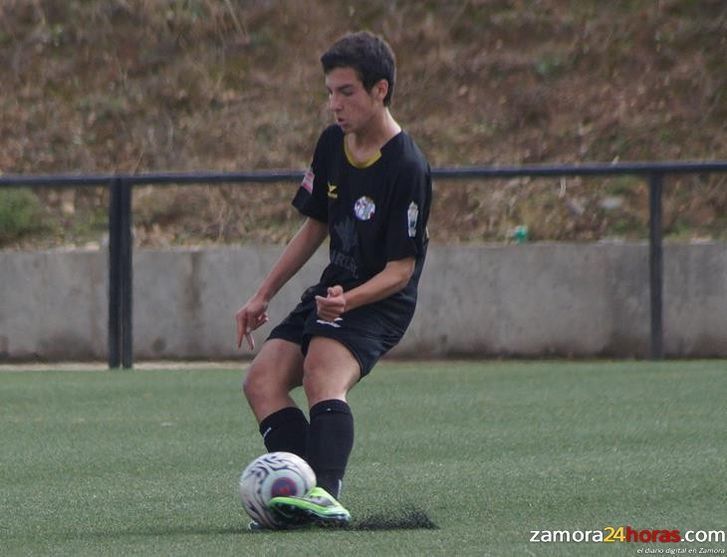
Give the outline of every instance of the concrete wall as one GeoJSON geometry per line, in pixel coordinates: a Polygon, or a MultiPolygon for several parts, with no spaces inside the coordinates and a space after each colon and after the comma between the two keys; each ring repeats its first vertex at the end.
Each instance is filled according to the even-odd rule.
{"type": "MultiPolygon", "coordinates": [[[[642,357],[649,354],[648,246],[644,243],[632,244],[537,244],[513,246],[432,247],[421,283],[419,308],[408,334],[393,353],[400,356],[540,355],[642,357]]],[[[231,359],[242,355],[235,348],[234,313],[250,294],[281,252],[279,248],[239,247],[198,250],[137,251],[134,257],[134,342],[136,359],[231,359]]],[[[33,253],[0,252],[0,360],[104,360],[106,356],[107,292],[107,256],[106,252],[58,251],[33,253]]],[[[665,350],[668,356],[727,356],[727,246],[722,244],[665,246],[665,350]]],[[[303,289],[317,280],[327,255],[320,251],[271,303],[271,322],[276,322],[293,307],[303,289]]],[[[257,340],[264,339],[270,325],[256,333],[257,340]]]]}

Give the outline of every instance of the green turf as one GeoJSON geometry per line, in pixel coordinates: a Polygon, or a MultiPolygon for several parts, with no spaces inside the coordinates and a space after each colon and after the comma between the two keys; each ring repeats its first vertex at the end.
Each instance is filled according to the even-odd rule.
{"type": "Polygon", "coordinates": [[[347,475],[343,500],[360,526],[376,522],[377,515],[409,508],[426,513],[439,529],[322,531],[249,533],[236,494],[237,476],[248,461],[264,451],[255,425],[239,394],[240,372],[224,370],[104,372],[10,372],[0,374],[0,555],[637,555],[637,549],[726,548],[727,544],[533,544],[528,541],[532,529],[591,530],[629,525],[641,529],[727,529],[726,467],[727,441],[727,363],[723,361],[649,363],[639,362],[551,362],[486,362],[382,363],[350,396],[356,422],[356,444],[347,475]]]}

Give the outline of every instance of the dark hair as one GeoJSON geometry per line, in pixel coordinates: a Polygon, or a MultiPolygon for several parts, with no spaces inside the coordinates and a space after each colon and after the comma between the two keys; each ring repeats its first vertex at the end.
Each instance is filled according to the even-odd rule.
{"type": "Polygon", "coordinates": [[[383,101],[387,107],[390,103],[393,95],[396,75],[396,65],[394,53],[384,39],[369,32],[362,32],[350,33],[337,40],[321,57],[321,63],[325,74],[336,68],[349,67],[355,70],[366,90],[370,91],[377,82],[384,78],[388,83],[388,92],[383,101]]]}

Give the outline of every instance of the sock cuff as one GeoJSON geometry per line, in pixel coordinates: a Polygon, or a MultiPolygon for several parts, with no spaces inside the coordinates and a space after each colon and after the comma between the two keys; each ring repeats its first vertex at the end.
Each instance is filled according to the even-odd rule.
{"type": "Polygon", "coordinates": [[[350,407],[346,402],[338,399],[331,399],[322,401],[314,405],[310,410],[310,415],[311,419],[319,415],[334,413],[352,415],[350,407]]]}
{"type": "Polygon", "coordinates": [[[265,436],[266,432],[276,429],[286,423],[294,421],[303,421],[308,423],[304,414],[298,407],[286,407],[269,415],[260,422],[259,429],[260,433],[265,436]]]}

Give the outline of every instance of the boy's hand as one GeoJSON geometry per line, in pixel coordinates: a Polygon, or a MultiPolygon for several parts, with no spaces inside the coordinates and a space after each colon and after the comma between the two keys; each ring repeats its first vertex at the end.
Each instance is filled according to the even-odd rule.
{"type": "Polygon", "coordinates": [[[237,348],[241,348],[243,338],[246,339],[250,351],[254,350],[255,344],[252,331],[256,329],[268,321],[267,307],[267,303],[253,296],[235,315],[237,327],[237,348]]]}
{"type": "Polygon", "coordinates": [[[328,288],[326,297],[316,296],[317,315],[323,320],[328,321],[334,321],[344,313],[346,308],[346,301],[343,289],[339,284],[328,288]]]}

